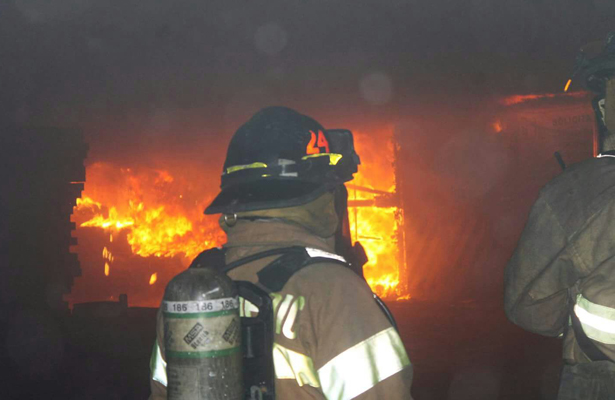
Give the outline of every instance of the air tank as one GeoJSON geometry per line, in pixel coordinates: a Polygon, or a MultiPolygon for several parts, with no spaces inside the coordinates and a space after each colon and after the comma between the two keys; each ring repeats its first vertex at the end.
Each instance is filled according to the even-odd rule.
{"type": "Polygon", "coordinates": [[[173,278],[166,287],[162,305],[164,332],[164,342],[168,381],[167,392],[167,400],[243,400],[242,356],[241,347],[241,327],[237,289],[234,283],[229,277],[213,268],[201,268],[190,268],[173,278]]]}

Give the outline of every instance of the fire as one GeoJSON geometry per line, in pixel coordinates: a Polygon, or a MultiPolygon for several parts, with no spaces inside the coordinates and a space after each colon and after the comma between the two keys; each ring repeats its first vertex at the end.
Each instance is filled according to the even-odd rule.
{"type": "MultiPolygon", "coordinates": [[[[105,263],[105,276],[110,276],[110,267],[116,258],[111,251],[128,242],[132,256],[166,258],[180,257],[184,266],[204,249],[224,244],[224,235],[218,226],[217,219],[203,215],[203,210],[214,194],[193,183],[194,177],[183,172],[173,174],[169,171],[144,168],[121,168],[105,163],[96,163],[88,166],[88,178],[82,200],[78,199],[74,218],[80,227],[103,229],[108,240],[101,252],[105,263]]],[[[393,162],[393,144],[381,135],[364,135],[357,133],[355,142],[363,163],[349,191],[350,208],[349,215],[353,241],[361,241],[370,260],[364,267],[364,274],[369,284],[376,293],[382,297],[393,299],[409,295],[399,290],[401,262],[398,234],[404,214],[396,202],[393,162]],[[360,207],[352,206],[352,202],[361,203],[360,207]]],[[[154,285],[159,279],[158,272],[150,271],[149,285],[154,285]]],[[[116,266],[128,262],[125,254],[116,266]]]]}
{"type": "Polygon", "coordinates": [[[349,187],[349,218],[353,241],[359,241],[364,246],[369,260],[364,267],[364,274],[370,287],[381,297],[394,299],[406,294],[399,288],[400,278],[400,268],[404,261],[400,255],[399,233],[402,228],[403,212],[399,207],[399,200],[395,193],[394,150],[393,152],[392,130],[388,132],[379,132],[379,135],[363,135],[357,132],[355,144],[362,161],[359,173],[349,187]]]}
{"type": "Polygon", "coordinates": [[[572,79],[569,79],[565,85],[564,90],[564,92],[568,92],[569,89],[572,82],[572,79]]]}
{"type": "Polygon", "coordinates": [[[549,98],[568,97],[585,97],[588,93],[581,91],[578,92],[554,93],[537,94],[519,95],[510,96],[502,99],[501,98],[500,103],[507,106],[518,104],[533,100],[549,98]]]}
{"type": "MultiPolygon", "coordinates": [[[[210,224],[201,223],[204,203],[197,203],[195,207],[190,207],[185,204],[170,201],[170,191],[175,180],[168,171],[136,171],[132,169],[118,169],[106,164],[95,164],[89,169],[96,170],[92,175],[108,174],[114,181],[121,181],[124,188],[104,205],[99,201],[87,196],[88,192],[87,187],[84,197],[77,202],[77,213],[91,216],[88,220],[80,224],[81,227],[97,227],[109,231],[109,242],[113,243],[114,235],[123,230],[127,231],[127,240],[134,254],[144,257],[173,257],[177,255],[192,259],[203,250],[219,243],[221,234],[210,224]]],[[[184,196],[178,196],[179,201],[184,196]]]]}

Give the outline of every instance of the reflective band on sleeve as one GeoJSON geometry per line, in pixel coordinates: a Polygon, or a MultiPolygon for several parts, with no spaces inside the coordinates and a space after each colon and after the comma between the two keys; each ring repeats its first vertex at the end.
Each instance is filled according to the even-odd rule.
{"type": "Polygon", "coordinates": [[[394,328],[390,327],[378,333],[338,355],[318,370],[318,374],[324,393],[328,400],[346,400],[351,399],[372,388],[378,383],[399,372],[410,364],[409,360],[402,342],[398,334],[394,328]]]}
{"type": "Polygon", "coordinates": [[[574,308],[574,311],[582,325],[584,331],[588,337],[596,341],[606,344],[615,344],[615,309],[594,303],[588,300],[581,295],[577,295],[577,303],[574,308]]]}
{"type": "Polygon", "coordinates": [[[299,386],[308,385],[314,387],[320,387],[319,379],[311,358],[307,356],[284,347],[274,342],[273,352],[273,356],[276,378],[279,379],[292,379],[296,380],[299,386]]]}
{"type": "Polygon", "coordinates": [[[229,174],[242,170],[248,169],[263,168],[268,168],[267,164],[260,162],[255,162],[255,163],[244,165],[238,165],[229,167],[226,169],[225,174],[229,174]]]}
{"type": "Polygon", "coordinates": [[[152,380],[156,381],[167,387],[167,377],[166,368],[167,364],[162,357],[161,350],[159,346],[158,342],[155,343],[150,362],[150,368],[151,376],[152,380]]]}
{"type": "Polygon", "coordinates": [[[332,253],[327,252],[319,249],[306,247],[306,251],[310,257],[314,258],[316,257],[320,257],[334,259],[344,262],[346,262],[346,260],[342,256],[332,253]]]}

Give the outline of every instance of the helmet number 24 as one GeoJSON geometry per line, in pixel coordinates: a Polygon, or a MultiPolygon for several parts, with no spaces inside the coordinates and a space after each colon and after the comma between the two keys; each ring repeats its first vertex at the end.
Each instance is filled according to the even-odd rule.
{"type": "Polygon", "coordinates": [[[319,130],[317,134],[310,130],[311,135],[311,139],[307,146],[306,151],[307,155],[316,154],[321,154],[321,148],[324,148],[326,154],[330,152],[329,148],[329,144],[323,132],[319,130]]]}

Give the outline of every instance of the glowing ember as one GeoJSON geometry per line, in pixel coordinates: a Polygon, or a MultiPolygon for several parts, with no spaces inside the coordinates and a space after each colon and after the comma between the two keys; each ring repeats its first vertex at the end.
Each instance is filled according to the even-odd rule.
{"type": "Polygon", "coordinates": [[[507,97],[500,100],[500,104],[501,103],[508,106],[522,103],[533,100],[549,98],[566,97],[585,97],[587,94],[587,92],[579,91],[581,92],[557,93],[536,94],[522,95],[516,95],[507,97]]]}
{"type": "Polygon", "coordinates": [[[564,90],[564,92],[568,92],[570,86],[572,82],[572,79],[569,79],[566,84],[564,90]]]}
{"type": "Polygon", "coordinates": [[[104,271],[105,276],[109,276],[110,274],[110,266],[108,262],[105,262],[104,271]]]}
{"type": "Polygon", "coordinates": [[[151,276],[149,281],[149,285],[152,285],[157,281],[158,275],[157,273],[153,273],[151,276]]]}
{"type": "Polygon", "coordinates": [[[492,124],[492,127],[495,133],[499,133],[502,132],[503,129],[502,124],[500,120],[498,120],[492,124]]]}

